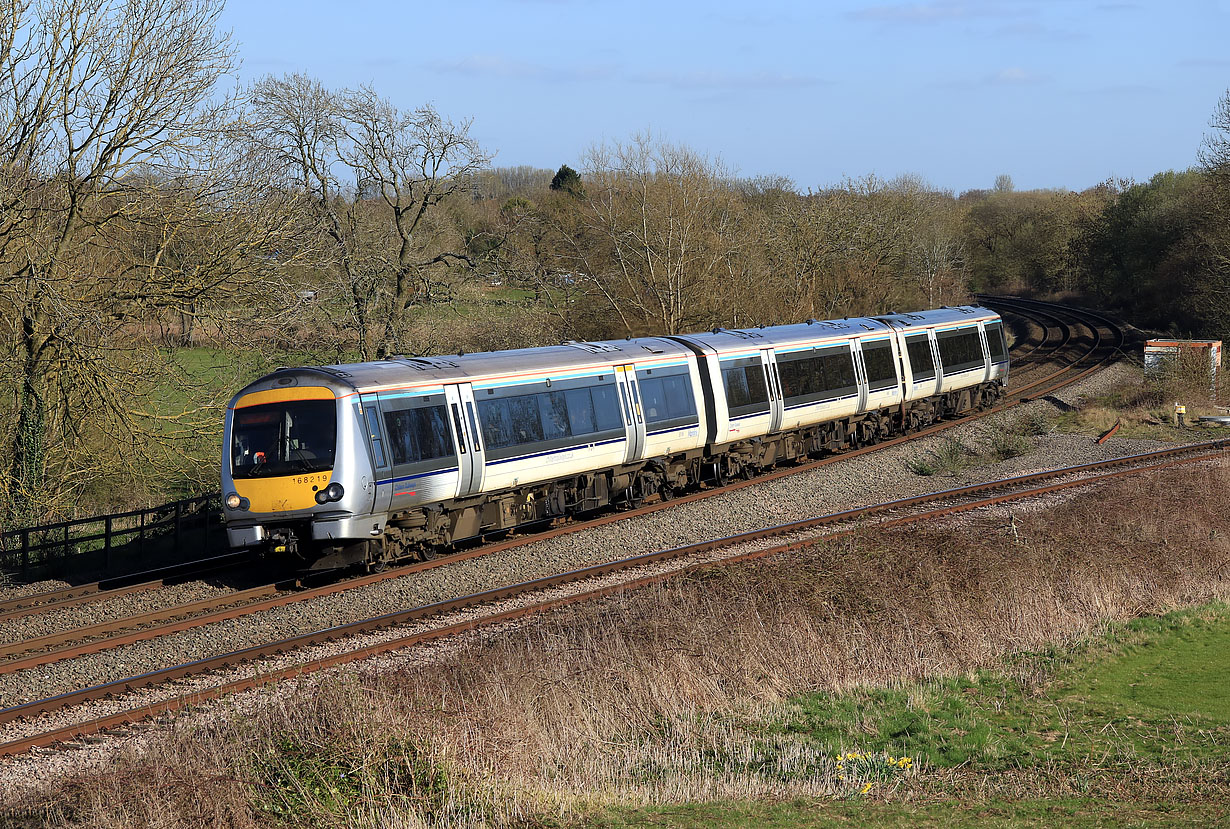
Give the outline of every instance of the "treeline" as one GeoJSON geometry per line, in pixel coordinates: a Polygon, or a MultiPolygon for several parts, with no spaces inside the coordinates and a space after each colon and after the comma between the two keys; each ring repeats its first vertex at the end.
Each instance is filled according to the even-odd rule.
{"type": "Polygon", "coordinates": [[[714,158],[646,135],[600,146],[560,169],[494,168],[464,122],[426,106],[405,110],[371,89],[331,90],[303,74],[266,78],[246,89],[225,85],[236,64],[235,46],[217,28],[221,0],[15,0],[0,18],[0,376],[6,417],[0,427],[0,524],[20,525],[213,487],[222,407],[229,392],[279,362],[328,362],[533,345],[560,341],[768,324],[965,302],[973,291],[1083,294],[1152,325],[1183,333],[1223,336],[1230,274],[1230,94],[1216,106],[1213,133],[1192,171],[1160,174],[1148,183],[1111,182],[1082,192],[1014,191],[1006,176],[991,190],[953,195],[914,177],[853,179],[822,189],[804,190],[784,178],[743,179],[714,158]]]}

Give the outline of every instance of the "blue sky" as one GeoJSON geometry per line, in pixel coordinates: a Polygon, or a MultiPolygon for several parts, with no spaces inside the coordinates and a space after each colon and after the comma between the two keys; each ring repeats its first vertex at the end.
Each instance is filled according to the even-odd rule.
{"type": "Polygon", "coordinates": [[[232,32],[243,63],[240,80],[302,71],[334,89],[366,83],[404,109],[430,102],[448,118],[473,119],[472,132],[500,166],[580,167],[588,147],[646,132],[719,159],[739,176],[785,175],[804,191],[839,183],[844,176],[916,174],[944,190],[990,188],[999,173],[1011,175],[1017,188],[1086,188],[1111,177],[1144,180],[1159,171],[1193,166],[1216,102],[1230,87],[1230,0],[1113,1],[1047,0],[887,3],[826,2],[643,2],[639,0],[448,0],[444,2],[229,0],[221,25],[232,32]]]}

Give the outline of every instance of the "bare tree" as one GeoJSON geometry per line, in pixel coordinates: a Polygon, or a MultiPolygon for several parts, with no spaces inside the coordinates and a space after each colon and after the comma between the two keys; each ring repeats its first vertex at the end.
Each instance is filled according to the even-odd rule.
{"type": "Polygon", "coordinates": [[[470,123],[449,121],[428,105],[411,112],[402,111],[367,87],[334,93],[304,75],[260,80],[251,93],[256,137],[311,200],[321,231],[332,244],[326,264],[347,297],[362,359],[382,356],[400,348],[411,308],[448,293],[444,276],[451,266],[476,264],[439,210],[443,202],[467,186],[469,178],[489,162],[469,133],[470,123]]]}
{"type": "Polygon", "coordinates": [[[14,387],[14,415],[4,437],[8,457],[0,482],[11,520],[35,521],[69,503],[95,480],[125,480],[112,464],[118,456],[138,467],[151,449],[144,437],[172,435],[175,429],[152,422],[170,416],[156,396],[168,361],[149,345],[151,327],[163,312],[200,317],[203,299],[238,289],[237,262],[254,277],[267,275],[270,252],[284,228],[269,190],[256,191],[228,116],[231,101],[213,98],[218,80],[232,68],[234,53],[228,37],[216,31],[221,0],[16,0],[0,10],[0,310],[14,387]]]}
{"type": "Polygon", "coordinates": [[[796,200],[780,199],[771,218],[767,246],[773,280],[783,282],[795,315],[823,318],[885,310],[908,298],[904,276],[920,217],[912,190],[898,182],[892,186],[872,175],[796,200]]]}
{"type": "Polygon", "coordinates": [[[656,143],[648,136],[637,136],[630,144],[595,147],[589,154],[578,223],[562,228],[573,278],[584,280],[618,318],[619,327],[629,333],[678,333],[725,317],[721,299],[727,283],[743,279],[741,254],[748,244],[740,199],[723,167],[686,148],[656,143]]]}
{"type": "Polygon", "coordinates": [[[1230,183],[1230,89],[1217,102],[1210,123],[1213,131],[1204,138],[1199,156],[1200,160],[1212,174],[1230,183]]]}

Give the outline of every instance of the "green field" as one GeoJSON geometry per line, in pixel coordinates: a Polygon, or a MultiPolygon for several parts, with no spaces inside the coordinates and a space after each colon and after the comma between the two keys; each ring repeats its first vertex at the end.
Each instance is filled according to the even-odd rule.
{"type": "MultiPolygon", "coordinates": [[[[1114,626],[1104,635],[1071,649],[1019,654],[1000,669],[891,689],[808,695],[793,700],[787,719],[766,725],[766,734],[791,734],[835,757],[857,751],[864,759],[845,800],[825,801],[711,803],[606,812],[591,823],[596,826],[701,826],[966,825],[973,826],[1230,825],[1230,690],[1230,607],[1219,604],[1114,626]],[[913,759],[909,770],[885,769],[885,757],[913,759]]],[[[765,746],[783,743],[765,738],[765,746]]]]}

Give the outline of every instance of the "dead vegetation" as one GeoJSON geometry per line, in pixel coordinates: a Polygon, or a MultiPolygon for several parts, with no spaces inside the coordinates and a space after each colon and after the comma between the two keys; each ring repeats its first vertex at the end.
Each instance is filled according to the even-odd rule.
{"type": "Polygon", "coordinates": [[[1223,416],[1230,413],[1230,388],[1221,372],[1215,385],[1210,383],[1208,364],[1201,358],[1207,356],[1188,354],[1160,376],[1145,377],[1141,366],[1137,365],[1134,379],[1119,384],[1105,393],[1083,402],[1073,410],[1057,416],[1057,425],[1061,430],[1089,434],[1103,433],[1119,422],[1121,426],[1120,436],[1164,440],[1199,440],[1227,437],[1220,428],[1202,428],[1198,420],[1200,416],[1223,416]],[[1186,430],[1177,429],[1174,420],[1176,402],[1186,407],[1186,430]]]}
{"type": "MultiPolygon", "coordinates": [[[[1213,466],[1131,479],[1010,520],[991,517],[922,530],[883,531],[759,564],[719,568],[489,635],[413,668],[333,677],[311,690],[273,694],[251,712],[182,723],[154,748],[124,753],[104,768],[53,784],[23,804],[48,823],[88,826],[420,825],[519,824],[572,818],[604,805],[738,798],[835,797],[846,793],[830,753],[765,724],[777,720],[788,697],[802,692],[885,686],[1000,664],[1004,656],[1095,633],[1106,623],[1230,596],[1230,470],[1213,466]]],[[[1032,768],[1008,776],[1019,797],[1066,791],[1062,773],[1032,768]]],[[[962,783],[950,772],[924,779],[912,769],[897,775],[882,797],[908,789],[914,797],[962,783]]],[[[1022,660],[1018,679],[1025,689],[1038,683],[1033,662],[1022,660]]]]}

